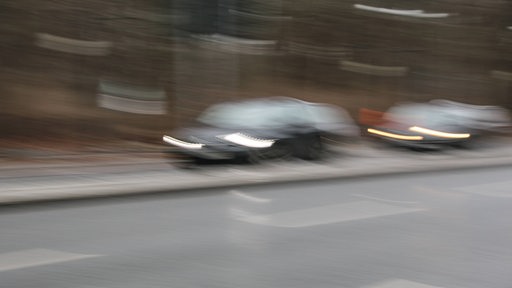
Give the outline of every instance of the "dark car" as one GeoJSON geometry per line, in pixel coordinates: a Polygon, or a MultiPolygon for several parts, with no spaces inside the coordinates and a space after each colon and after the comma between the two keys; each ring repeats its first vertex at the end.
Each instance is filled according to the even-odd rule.
{"type": "Polygon", "coordinates": [[[501,127],[506,124],[506,114],[503,110],[500,119],[494,119],[499,115],[493,112],[496,110],[489,111],[491,106],[478,106],[465,104],[442,100],[437,100],[425,103],[406,103],[393,106],[385,113],[383,119],[379,124],[367,129],[368,134],[393,144],[415,148],[434,149],[439,149],[449,146],[455,146],[462,147],[467,146],[474,141],[497,127],[501,127]]]}
{"type": "Polygon", "coordinates": [[[174,147],[173,153],[183,156],[187,159],[196,161],[207,160],[238,160],[252,162],[270,158],[282,158],[290,156],[311,160],[319,159],[324,151],[326,140],[337,141],[352,137],[359,136],[359,130],[350,117],[343,109],[331,105],[306,102],[292,98],[282,97],[274,97],[236,102],[230,102],[218,104],[209,108],[198,117],[196,125],[178,130],[169,135],[164,135],[163,140],[174,147]]]}

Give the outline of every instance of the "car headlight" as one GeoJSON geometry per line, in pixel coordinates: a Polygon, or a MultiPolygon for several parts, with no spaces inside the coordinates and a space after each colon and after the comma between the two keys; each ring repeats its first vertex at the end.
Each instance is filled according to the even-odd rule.
{"type": "Polygon", "coordinates": [[[370,133],[386,137],[396,139],[402,140],[406,140],[417,141],[422,140],[425,138],[423,136],[415,135],[403,135],[392,133],[387,132],[371,128],[369,128],[366,130],[370,133]]]}
{"type": "Polygon", "coordinates": [[[234,134],[223,135],[218,137],[220,138],[233,143],[244,146],[252,148],[266,148],[270,147],[274,144],[275,140],[262,139],[256,138],[240,133],[232,133],[234,134]]]}
{"type": "Polygon", "coordinates": [[[187,142],[165,135],[163,137],[163,141],[169,144],[180,147],[188,149],[201,149],[204,145],[205,144],[197,143],[193,143],[187,142]]]}
{"type": "Polygon", "coordinates": [[[409,128],[410,131],[412,131],[428,135],[444,138],[449,138],[460,139],[469,138],[471,134],[467,133],[449,133],[420,127],[416,126],[414,126],[409,128]]]}

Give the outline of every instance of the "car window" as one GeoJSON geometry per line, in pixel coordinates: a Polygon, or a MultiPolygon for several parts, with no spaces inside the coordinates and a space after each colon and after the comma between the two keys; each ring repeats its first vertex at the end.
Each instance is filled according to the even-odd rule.
{"type": "Polygon", "coordinates": [[[275,127],[285,125],[307,123],[307,116],[301,104],[301,103],[269,101],[252,101],[254,102],[231,103],[219,104],[211,107],[198,117],[198,121],[203,123],[220,127],[229,128],[243,127],[248,128],[254,128],[275,127]]]}
{"type": "Polygon", "coordinates": [[[409,104],[405,105],[401,105],[390,108],[385,117],[390,120],[411,125],[435,126],[452,125],[458,125],[463,124],[463,119],[454,115],[448,111],[439,107],[421,104],[409,104]]]}

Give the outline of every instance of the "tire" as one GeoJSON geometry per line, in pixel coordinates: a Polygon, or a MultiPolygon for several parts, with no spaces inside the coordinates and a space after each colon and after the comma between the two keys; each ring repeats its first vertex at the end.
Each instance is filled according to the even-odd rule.
{"type": "Polygon", "coordinates": [[[302,144],[300,156],[299,158],[306,160],[321,160],[324,155],[324,145],[319,135],[312,135],[305,137],[305,138],[302,144]]]}

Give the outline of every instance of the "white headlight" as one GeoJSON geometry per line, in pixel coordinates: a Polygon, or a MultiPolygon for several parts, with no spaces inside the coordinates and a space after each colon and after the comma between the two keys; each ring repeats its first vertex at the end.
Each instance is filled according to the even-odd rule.
{"type": "Polygon", "coordinates": [[[163,137],[163,141],[172,145],[188,149],[201,149],[204,145],[205,144],[195,143],[191,143],[179,140],[175,138],[165,135],[163,137]]]}
{"type": "Polygon", "coordinates": [[[275,140],[260,139],[252,137],[249,136],[241,133],[234,133],[229,135],[219,136],[219,137],[230,142],[244,146],[254,148],[266,148],[270,147],[274,144],[275,140]]]}

